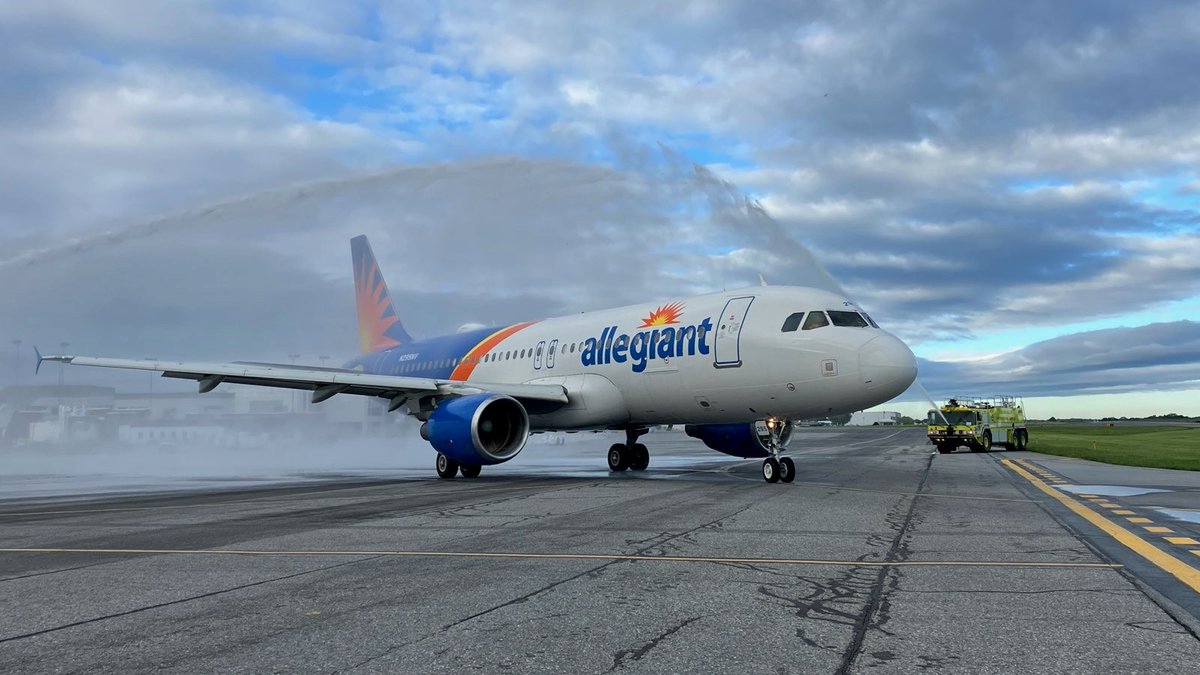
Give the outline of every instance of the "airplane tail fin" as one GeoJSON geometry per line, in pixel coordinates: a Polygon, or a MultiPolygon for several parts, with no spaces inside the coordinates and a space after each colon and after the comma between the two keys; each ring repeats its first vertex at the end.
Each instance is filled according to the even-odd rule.
{"type": "Polygon", "coordinates": [[[392,348],[413,341],[401,323],[392,303],[388,289],[366,236],[360,235],[351,239],[351,247],[361,352],[366,353],[392,348]]]}

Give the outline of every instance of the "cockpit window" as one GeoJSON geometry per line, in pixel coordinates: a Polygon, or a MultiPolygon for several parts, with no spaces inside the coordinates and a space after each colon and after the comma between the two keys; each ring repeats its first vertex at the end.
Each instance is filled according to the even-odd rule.
{"type": "Polygon", "coordinates": [[[811,330],[829,325],[829,321],[826,317],[825,313],[821,311],[813,311],[808,313],[808,317],[804,322],[802,329],[805,330],[811,330]]]}
{"type": "Polygon", "coordinates": [[[789,315],[783,324],[780,332],[795,332],[799,327],[805,312],[798,312],[789,315]]]}
{"type": "Polygon", "coordinates": [[[878,324],[867,314],[863,311],[862,316],[867,320],[871,327],[875,328],[879,328],[878,324]]]}
{"type": "Polygon", "coordinates": [[[835,326],[850,327],[869,327],[867,321],[855,311],[848,311],[828,310],[828,314],[831,321],[835,326]]]}

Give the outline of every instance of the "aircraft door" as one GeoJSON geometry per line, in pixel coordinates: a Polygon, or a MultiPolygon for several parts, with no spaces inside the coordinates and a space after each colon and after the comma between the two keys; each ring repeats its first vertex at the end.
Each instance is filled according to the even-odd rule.
{"type": "Polygon", "coordinates": [[[540,341],[535,348],[534,359],[534,367],[536,371],[541,369],[546,346],[546,341],[540,341]]]}
{"type": "Polygon", "coordinates": [[[547,368],[553,368],[555,364],[555,357],[559,342],[559,339],[553,339],[549,344],[546,360],[546,364],[547,368]]]}
{"type": "Polygon", "coordinates": [[[718,368],[735,367],[742,365],[742,361],[740,357],[740,336],[744,322],[750,306],[754,299],[753,295],[729,299],[719,318],[714,345],[714,366],[718,368]]]}

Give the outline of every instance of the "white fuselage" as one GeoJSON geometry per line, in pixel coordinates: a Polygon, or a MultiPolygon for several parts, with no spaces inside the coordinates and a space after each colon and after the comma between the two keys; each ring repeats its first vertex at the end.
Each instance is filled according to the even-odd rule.
{"type": "Polygon", "coordinates": [[[571,400],[566,406],[543,412],[531,410],[531,426],[536,429],[578,429],[657,424],[697,424],[747,422],[772,416],[801,419],[860,410],[892,399],[910,386],[916,375],[915,357],[900,340],[875,326],[831,326],[783,331],[790,315],[817,311],[858,312],[858,307],[839,295],[818,289],[776,286],[752,288],[686,298],[662,304],[642,304],[532,322],[490,345],[467,354],[451,378],[465,381],[562,384],[571,400]]]}

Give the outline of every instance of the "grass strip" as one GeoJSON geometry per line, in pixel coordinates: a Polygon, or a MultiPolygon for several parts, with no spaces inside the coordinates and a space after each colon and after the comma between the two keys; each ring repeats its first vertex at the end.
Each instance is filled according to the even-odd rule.
{"type": "Polygon", "coordinates": [[[1120,465],[1200,471],[1200,428],[1186,428],[1163,426],[1031,425],[1029,429],[1030,443],[1029,449],[1041,453],[1078,458],[1120,465]]]}

